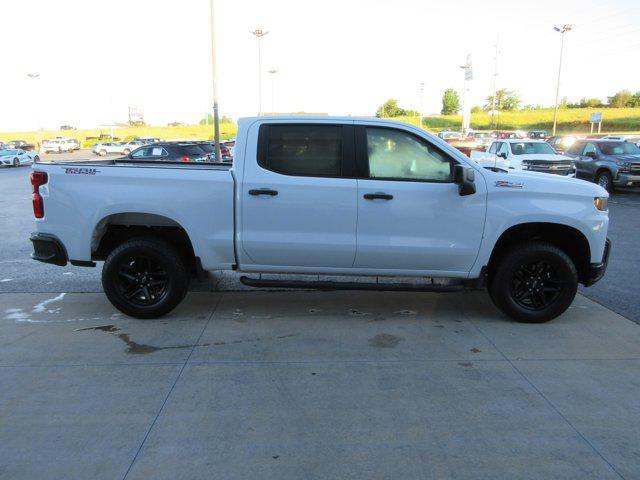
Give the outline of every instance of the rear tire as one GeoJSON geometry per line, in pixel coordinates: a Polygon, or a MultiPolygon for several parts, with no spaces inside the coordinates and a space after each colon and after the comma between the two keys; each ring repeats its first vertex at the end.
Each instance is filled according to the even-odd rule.
{"type": "Polygon", "coordinates": [[[602,187],[610,193],[612,193],[614,189],[613,184],[612,174],[605,170],[598,173],[595,179],[595,183],[602,187]]]}
{"type": "Polygon", "coordinates": [[[19,159],[15,158],[13,160],[12,166],[15,168],[19,167],[20,165],[19,159]]]}
{"type": "Polygon", "coordinates": [[[105,293],[115,308],[130,316],[143,319],[156,318],[163,316],[172,310],[180,303],[187,293],[190,279],[185,259],[172,245],[161,240],[143,237],[127,241],[115,248],[106,260],[102,272],[102,282],[105,293]]]}
{"type": "Polygon", "coordinates": [[[99,156],[105,156],[107,155],[107,151],[105,150],[101,150],[98,152],[99,156]]]}
{"type": "Polygon", "coordinates": [[[553,245],[545,242],[530,242],[512,247],[501,257],[489,283],[489,293],[495,305],[504,313],[517,321],[527,323],[541,323],[549,321],[564,313],[573,301],[577,291],[578,275],[575,265],[565,252],[553,245]]]}

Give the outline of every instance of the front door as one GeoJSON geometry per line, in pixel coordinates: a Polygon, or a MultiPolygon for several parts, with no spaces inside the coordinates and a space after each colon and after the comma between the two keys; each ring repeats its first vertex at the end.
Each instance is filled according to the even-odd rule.
{"type": "Polygon", "coordinates": [[[250,132],[249,143],[258,145],[257,151],[246,151],[240,204],[242,222],[240,262],[245,269],[249,265],[268,267],[256,269],[267,271],[280,268],[287,271],[320,271],[326,269],[352,267],[356,251],[357,187],[354,177],[353,130],[352,122],[342,124],[328,123],[302,123],[290,124],[274,122],[260,125],[259,132],[250,132]]]}
{"type": "Polygon", "coordinates": [[[410,131],[394,128],[367,126],[357,128],[356,138],[359,164],[365,167],[365,178],[358,179],[358,215],[356,268],[365,268],[401,271],[420,271],[425,273],[458,274],[469,271],[473,266],[481,244],[486,210],[486,187],[478,174],[476,182],[477,193],[460,197],[457,184],[453,183],[453,172],[456,161],[434,145],[410,131]]]}

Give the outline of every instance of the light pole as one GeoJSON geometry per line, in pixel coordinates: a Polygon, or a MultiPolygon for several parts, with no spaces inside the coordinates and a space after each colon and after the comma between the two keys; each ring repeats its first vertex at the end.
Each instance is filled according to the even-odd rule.
{"type": "Polygon", "coordinates": [[[492,108],[491,109],[491,131],[494,127],[495,114],[496,104],[496,84],[498,73],[498,43],[499,39],[497,36],[495,47],[494,67],[493,82],[492,108]]]}
{"type": "Polygon", "coordinates": [[[258,89],[259,97],[258,95],[259,103],[259,110],[258,115],[262,115],[262,77],[261,54],[261,38],[269,33],[260,29],[256,29],[250,32],[258,39],[258,89]]]}
{"type": "MultiPolygon", "coordinates": [[[[38,132],[41,128],[40,121],[40,116],[39,109],[37,108],[35,109],[36,125],[36,129],[38,132]]],[[[31,72],[33,73],[27,73],[27,77],[32,80],[36,80],[40,78],[40,74],[35,72],[31,72]]],[[[41,103],[39,98],[32,102],[33,103],[39,105],[41,103]]],[[[34,93],[35,93],[37,89],[35,87],[34,89],[34,93]]]]}
{"type": "Polygon", "coordinates": [[[275,82],[275,74],[279,72],[278,71],[277,69],[272,69],[268,70],[268,72],[271,76],[271,113],[274,114],[275,112],[275,90],[274,86],[275,82]]]}
{"type": "Polygon", "coordinates": [[[218,110],[217,72],[216,59],[215,23],[214,10],[214,0],[210,0],[210,17],[211,51],[212,79],[213,101],[214,138],[215,160],[217,163],[222,161],[220,145],[219,119],[218,110]]]}
{"type": "Polygon", "coordinates": [[[559,94],[561,74],[563,54],[564,44],[564,34],[572,29],[572,25],[566,24],[561,27],[554,27],[554,31],[561,33],[561,41],[559,63],[556,92],[554,117],[552,133],[555,137],[556,131],[558,114],[559,106],[559,94]]]}
{"type": "Polygon", "coordinates": [[[420,94],[419,103],[419,125],[418,123],[419,128],[422,128],[423,113],[424,93],[425,82],[420,82],[419,85],[419,96],[420,94]]]}

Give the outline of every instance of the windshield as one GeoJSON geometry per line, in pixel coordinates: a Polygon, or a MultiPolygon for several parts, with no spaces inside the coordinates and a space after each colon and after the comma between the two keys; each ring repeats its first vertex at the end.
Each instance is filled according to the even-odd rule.
{"type": "Polygon", "coordinates": [[[0,150],[0,156],[10,155],[14,155],[18,153],[18,151],[16,150],[12,150],[2,149],[4,150],[0,150]]]}
{"type": "Polygon", "coordinates": [[[547,143],[541,142],[519,142],[517,143],[511,143],[511,150],[514,155],[543,154],[556,155],[557,153],[547,143]]]}
{"type": "Polygon", "coordinates": [[[603,142],[598,144],[599,147],[603,154],[608,155],[622,155],[629,154],[636,155],[640,154],[640,148],[633,143],[627,142],[603,142]]]}

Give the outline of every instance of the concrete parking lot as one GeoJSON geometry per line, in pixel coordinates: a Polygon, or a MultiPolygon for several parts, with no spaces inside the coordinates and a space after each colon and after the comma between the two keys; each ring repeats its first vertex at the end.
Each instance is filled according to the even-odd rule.
{"type": "Polygon", "coordinates": [[[0,169],[0,457],[0,479],[157,479],[408,478],[567,479],[640,478],[640,324],[640,306],[634,291],[639,279],[640,192],[621,192],[610,203],[613,251],[608,275],[597,286],[583,290],[567,313],[547,325],[524,325],[509,321],[494,308],[484,292],[444,294],[373,292],[243,292],[233,274],[216,275],[193,290],[180,307],[163,319],[147,321],[128,318],[113,308],[101,292],[98,269],[47,266],[29,260],[32,217],[27,169],[0,169]]]}
{"type": "Polygon", "coordinates": [[[101,294],[0,294],[0,416],[0,479],[100,479],[205,479],[480,478],[575,479],[636,478],[640,477],[640,418],[637,395],[640,379],[640,327],[580,295],[566,315],[547,325],[524,325],[505,321],[480,293],[457,295],[435,294],[320,292],[193,293],[177,310],[162,320],[140,321],[118,315],[101,294]]]}

